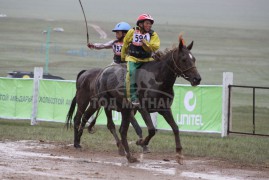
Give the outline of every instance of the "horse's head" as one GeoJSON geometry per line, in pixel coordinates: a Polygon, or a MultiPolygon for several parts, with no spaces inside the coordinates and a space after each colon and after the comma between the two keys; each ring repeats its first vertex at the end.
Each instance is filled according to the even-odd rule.
{"type": "Polygon", "coordinates": [[[191,50],[193,45],[193,41],[186,47],[183,39],[181,35],[179,38],[179,45],[177,49],[176,48],[174,52],[172,52],[172,59],[174,62],[175,70],[177,74],[185,79],[190,82],[192,86],[196,86],[200,84],[201,78],[201,77],[195,65],[196,58],[195,60],[195,58],[190,51],[191,50]]]}

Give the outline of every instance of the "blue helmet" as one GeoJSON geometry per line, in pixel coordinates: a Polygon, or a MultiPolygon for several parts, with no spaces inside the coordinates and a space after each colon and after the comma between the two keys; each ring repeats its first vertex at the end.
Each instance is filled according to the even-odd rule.
{"type": "Polygon", "coordinates": [[[124,22],[119,22],[121,23],[116,24],[115,28],[111,31],[113,32],[120,31],[126,31],[127,32],[130,28],[131,30],[131,27],[128,23],[124,22]]]}

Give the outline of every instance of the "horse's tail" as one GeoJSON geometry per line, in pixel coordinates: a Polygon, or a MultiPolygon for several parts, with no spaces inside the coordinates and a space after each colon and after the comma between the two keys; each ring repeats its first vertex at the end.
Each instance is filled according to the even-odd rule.
{"type": "MultiPolygon", "coordinates": [[[[66,125],[67,129],[70,128],[71,128],[72,124],[72,120],[74,111],[77,103],[76,100],[76,94],[71,103],[71,105],[67,115],[66,121],[66,125]]],[[[87,70],[83,70],[79,72],[77,76],[76,80],[78,83],[78,80],[81,75],[82,74],[87,70]]]]}
{"type": "Polygon", "coordinates": [[[76,105],[76,96],[75,96],[72,101],[71,104],[70,108],[67,115],[66,122],[67,129],[70,128],[71,128],[72,124],[72,119],[73,115],[76,105]]]}
{"type": "Polygon", "coordinates": [[[81,75],[82,74],[86,71],[88,70],[82,70],[78,73],[76,81],[77,79],[78,81],[78,79],[81,75]]]}

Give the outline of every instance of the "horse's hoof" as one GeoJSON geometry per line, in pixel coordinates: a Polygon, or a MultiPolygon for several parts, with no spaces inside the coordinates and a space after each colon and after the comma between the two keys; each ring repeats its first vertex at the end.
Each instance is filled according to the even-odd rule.
{"type": "Polygon", "coordinates": [[[95,132],[94,128],[88,128],[88,133],[92,134],[96,133],[95,132]]]}
{"type": "Polygon", "coordinates": [[[138,145],[143,146],[144,144],[144,142],[142,138],[141,138],[136,141],[136,145],[138,145]]]}
{"type": "Polygon", "coordinates": [[[150,151],[148,147],[149,146],[144,145],[146,146],[142,146],[143,150],[143,154],[151,153],[150,152],[150,151]]]}
{"type": "Polygon", "coordinates": [[[138,162],[140,161],[136,158],[132,156],[128,158],[127,158],[129,163],[133,163],[138,162]]]}
{"type": "Polygon", "coordinates": [[[77,144],[74,144],[74,146],[76,149],[81,148],[81,145],[77,144]]]}
{"type": "Polygon", "coordinates": [[[176,156],[176,160],[178,164],[183,165],[183,162],[184,156],[180,154],[177,154],[176,156]]]}
{"type": "Polygon", "coordinates": [[[120,156],[125,156],[126,155],[125,152],[124,148],[121,144],[118,148],[118,152],[120,156]]]}

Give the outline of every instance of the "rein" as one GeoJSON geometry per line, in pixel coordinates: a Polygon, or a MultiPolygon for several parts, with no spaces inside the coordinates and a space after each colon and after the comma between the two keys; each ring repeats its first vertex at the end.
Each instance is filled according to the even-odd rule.
{"type": "Polygon", "coordinates": [[[175,60],[174,57],[174,53],[176,50],[177,49],[173,50],[171,54],[172,60],[176,68],[176,69],[180,71],[180,74],[179,74],[175,71],[174,73],[179,76],[182,76],[184,78],[188,78],[185,74],[185,72],[189,71],[191,69],[196,68],[196,66],[192,66],[184,70],[183,70],[177,65],[175,60]]]}

